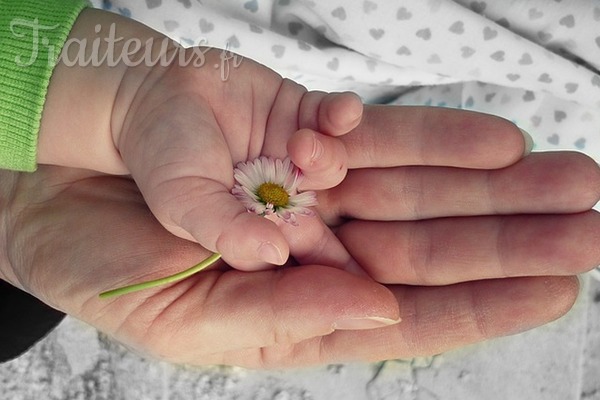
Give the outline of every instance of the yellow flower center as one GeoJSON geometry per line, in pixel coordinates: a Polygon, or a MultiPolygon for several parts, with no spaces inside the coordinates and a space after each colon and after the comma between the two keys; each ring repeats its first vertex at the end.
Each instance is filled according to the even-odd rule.
{"type": "Polygon", "coordinates": [[[276,207],[280,207],[287,206],[289,199],[289,195],[285,189],[281,186],[277,184],[271,182],[267,182],[260,185],[256,193],[261,200],[265,203],[269,203],[276,207]]]}

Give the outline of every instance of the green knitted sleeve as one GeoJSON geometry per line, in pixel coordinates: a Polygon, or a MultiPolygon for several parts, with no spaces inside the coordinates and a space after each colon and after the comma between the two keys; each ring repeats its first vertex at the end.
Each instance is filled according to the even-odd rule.
{"type": "Polygon", "coordinates": [[[44,104],[50,78],[61,50],[78,15],[87,4],[86,0],[0,0],[0,168],[27,171],[36,170],[37,139],[44,104]]]}

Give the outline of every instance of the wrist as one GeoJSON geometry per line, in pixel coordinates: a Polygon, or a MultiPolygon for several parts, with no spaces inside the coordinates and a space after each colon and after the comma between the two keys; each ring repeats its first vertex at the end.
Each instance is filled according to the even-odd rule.
{"type": "Polygon", "coordinates": [[[130,107],[130,103],[151,67],[143,66],[144,44],[162,40],[164,36],[132,20],[100,10],[88,9],[82,12],[73,27],[51,79],[42,117],[38,146],[38,163],[89,169],[114,174],[128,174],[116,145],[122,126],[122,122],[130,107]]]}

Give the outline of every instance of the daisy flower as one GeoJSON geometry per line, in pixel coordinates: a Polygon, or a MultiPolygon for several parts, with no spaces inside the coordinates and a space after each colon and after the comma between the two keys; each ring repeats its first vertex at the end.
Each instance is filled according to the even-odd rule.
{"type": "Polygon", "coordinates": [[[315,214],[309,207],[317,205],[316,194],[312,191],[298,193],[298,188],[303,178],[301,171],[287,157],[283,160],[270,158],[263,156],[252,161],[239,163],[234,170],[234,177],[237,182],[232,190],[232,194],[243,203],[247,210],[262,216],[275,214],[286,222],[297,225],[296,214],[310,216],[315,214]]]}

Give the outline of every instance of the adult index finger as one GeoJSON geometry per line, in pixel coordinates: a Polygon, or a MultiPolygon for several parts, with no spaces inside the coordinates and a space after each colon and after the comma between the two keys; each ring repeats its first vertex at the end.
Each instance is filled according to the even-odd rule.
{"type": "Polygon", "coordinates": [[[508,120],[495,116],[469,111],[445,108],[412,106],[390,106],[373,105],[365,107],[361,123],[348,134],[340,138],[346,146],[349,160],[349,168],[384,167],[407,165],[430,165],[485,169],[501,168],[512,164],[530,152],[533,145],[532,138],[508,120]]]}

